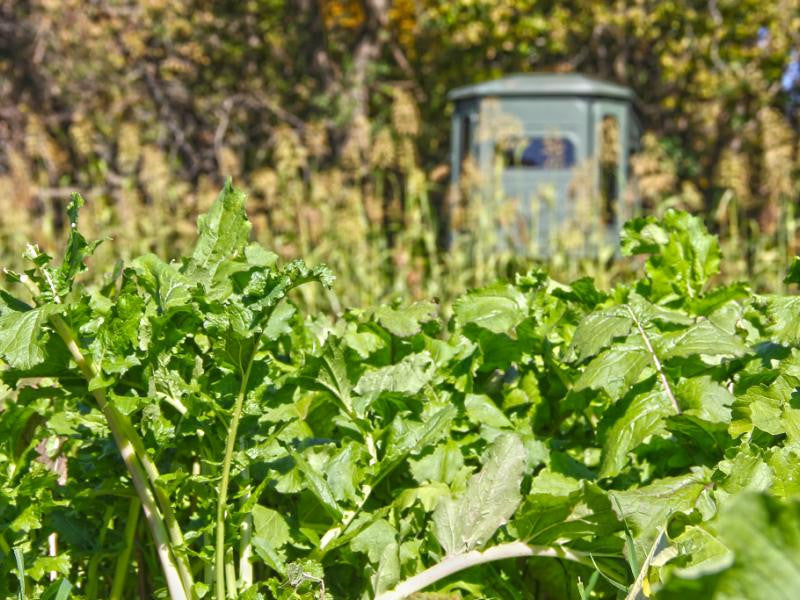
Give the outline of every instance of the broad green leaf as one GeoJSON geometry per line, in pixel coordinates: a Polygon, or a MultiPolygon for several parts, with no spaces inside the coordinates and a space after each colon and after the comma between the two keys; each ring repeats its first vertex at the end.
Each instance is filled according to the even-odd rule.
{"type": "Polygon", "coordinates": [[[11,523],[8,527],[9,531],[25,533],[35,529],[39,529],[42,527],[41,516],[41,507],[31,505],[23,509],[11,523]]]}
{"type": "Polygon", "coordinates": [[[800,448],[796,447],[782,447],[774,450],[769,458],[768,463],[770,468],[774,474],[774,478],[770,492],[776,496],[781,498],[800,499],[800,448]]]}
{"type": "Polygon", "coordinates": [[[688,315],[681,311],[671,309],[649,302],[637,294],[630,295],[629,305],[640,322],[646,326],[655,323],[663,325],[689,325],[694,323],[694,319],[688,315]]]}
{"type": "Polygon", "coordinates": [[[704,320],[688,328],[676,335],[662,338],[668,344],[662,358],[685,357],[693,355],[732,356],[742,356],[748,349],[737,336],[727,333],[709,321],[704,320]]]}
{"type": "Polygon", "coordinates": [[[670,572],[679,578],[696,579],[708,574],[715,573],[726,568],[733,563],[733,553],[716,537],[706,529],[700,526],[690,525],[672,542],[676,548],[677,557],[668,563],[670,572]]]}
{"type": "Polygon", "coordinates": [[[743,394],[737,397],[733,405],[733,418],[736,422],[731,424],[732,436],[737,432],[749,431],[754,427],[772,435],[779,435],[787,432],[784,416],[785,412],[789,407],[795,388],[781,375],[770,386],[760,385],[751,387],[743,394]]]}
{"type": "Polygon", "coordinates": [[[247,218],[245,207],[246,196],[241,190],[234,188],[229,177],[224,187],[208,212],[198,218],[198,240],[186,271],[187,276],[194,277],[204,273],[200,278],[208,283],[219,265],[222,261],[243,253],[248,242],[251,226],[247,218]]]}
{"type": "MultiPolygon", "coordinates": [[[[568,289],[555,288],[552,292],[553,296],[582,305],[591,310],[608,299],[608,294],[597,289],[594,281],[591,277],[585,276],[572,282],[568,289]]],[[[545,283],[547,276],[542,273],[543,279],[541,283],[545,283]]],[[[520,279],[518,275],[517,284],[520,287],[520,279]]]]}
{"type": "Polygon", "coordinates": [[[439,482],[434,482],[417,487],[407,488],[397,496],[393,505],[400,509],[406,509],[413,506],[418,503],[422,507],[425,512],[432,512],[440,503],[443,498],[450,497],[451,493],[450,489],[447,484],[439,482]]]}
{"type": "Polygon", "coordinates": [[[594,537],[600,538],[597,542],[617,544],[617,549],[621,552],[622,538],[612,535],[622,529],[622,525],[614,511],[606,493],[594,484],[569,480],[560,474],[543,471],[532,481],[532,489],[516,513],[512,522],[515,533],[519,538],[532,544],[547,545],[575,540],[588,540],[594,537]]]}
{"type": "Polygon", "coordinates": [[[256,553],[265,564],[281,575],[285,577],[287,569],[284,558],[278,552],[271,544],[268,539],[255,535],[251,542],[256,553]]]}
{"type": "Polygon", "coordinates": [[[519,437],[513,434],[503,434],[497,438],[491,447],[481,471],[470,478],[465,491],[458,499],[446,498],[442,500],[433,515],[434,534],[448,556],[470,551],[484,545],[501,525],[507,522],[521,501],[520,484],[525,468],[526,451],[519,437]]]}
{"type": "Polygon", "coordinates": [[[606,434],[606,441],[604,445],[599,477],[603,478],[616,476],[624,468],[628,461],[628,453],[634,449],[651,436],[661,434],[665,429],[664,418],[675,412],[668,397],[663,390],[656,390],[649,393],[637,395],[628,406],[623,415],[616,420],[606,434]]]}
{"type": "Polygon", "coordinates": [[[737,494],[743,491],[767,491],[773,483],[773,472],[763,459],[748,449],[741,451],[731,459],[721,461],[716,467],[725,477],[717,486],[717,496],[724,499],[724,494],[737,494]]]}
{"type": "Polygon", "coordinates": [[[350,541],[350,548],[355,552],[361,552],[367,554],[371,563],[378,563],[386,546],[396,542],[397,532],[385,519],[378,519],[363,530],[350,541]]]}
{"type": "MultiPolygon", "coordinates": [[[[732,553],[732,557],[723,555],[714,560],[698,561],[702,567],[686,574],[677,570],[658,596],[666,598],[704,598],[710,600],[730,600],[742,598],[749,600],[794,600],[800,587],[800,505],[796,502],[782,502],[762,494],[746,492],[734,497],[723,505],[717,518],[705,526],[711,534],[732,553]],[[693,577],[683,582],[680,577],[693,577]]],[[[706,555],[721,554],[718,543],[711,543],[711,550],[706,550],[701,540],[694,550],[694,554],[706,555]]]]}
{"type": "Polygon", "coordinates": [[[125,271],[120,291],[98,331],[96,340],[97,352],[102,362],[102,368],[107,373],[121,373],[139,362],[135,354],[148,346],[150,331],[149,324],[145,317],[145,299],[141,297],[138,287],[133,279],[133,271],[125,271]]]}
{"type": "Polygon", "coordinates": [[[273,252],[267,250],[259,244],[254,242],[245,247],[245,256],[248,263],[253,266],[262,267],[269,269],[275,269],[278,261],[278,255],[273,252]]]}
{"type": "Polygon", "coordinates": [[[734,395],[724,387],[707,376],[700,376],[683,380],[675,387],[675,393],[685,414],[696,416],[701,419],[713,423],[731,423],[731,406],[734,401],[734,395]]]}
{"type": "Polygon", "coordinates": [[[19,369],[30,369],[45,359],[42,330],[42,326],[50,316],[56,311],[56,307],[50,303],[24,312],[10,311],[0,316],[0,357],[12,367],[19,369]]]}
{"type": "Polygon", "coordinates": [[[385,455],[379,466],[379,471],[375,485],[397,467],[407,456],[417,454],[429,446],[446,437],[457,412],[453,405],[448,404],[437,411],[427,419],[425,423],[413,422],[398,415],[393,421],[389,433],[389,438],[385,455]]]}
{"type": "Polygon", "coordinates": [[[331,518],[337,522],[341,520],[342,516],[342,511],[338,504],[332,491],[326,480],[316,469],[312,468],[302,455],[297,452],[290,450],[290,453],[295,462],[296,466],[302,474],[307,484],[308,488],[316,498],[331,518]]]}
{"type": "Polygon", "coordinates": [[[471,323],[495,333],[502,333],[510,331],[527,317],[528,308],[525,296],[511,285],[498,283],[494,285],[474,291],[460,298],[454,303],[453,308],[456,319],[462,326],[471,323]]]}
{"type": "Polygon", "coordinates": [[[434,364],[429,352],[425,351],[407,356],[401,361],[395,364],[367,371],[362,375],[354,389],[358,395],[373,397],[385,392],[392,392],[411,395],[417,394],[432,379],[434,364]]]}
{"type": "Polygon", "coordinates": [[[624,224],[621,239],[621,247],[622,251],[625,255],[648,254],[653,254],[659,251],[659,248],[669,242],[669,237],[667,232],[655,217],[643,217],[630,220],[624,224]]]}
{"type": "Polygon", "coordinates": [[[375,596],[393,588],[396,583],[400,580],[401,572],[401,567],[398,544],[394,542],[389,542],[383,549],[375,576],[373,578],[373,588],[375,596]]]}
{"type": "Polygon", "coordinates": [[[767,299],[766,308],[766,313],[770,320],[770,331],[777,341],[789,344],[796,344],[800,342],[800,297],[796,296],[772,296],[767,299]]]}
{"type": "Polygon", "coordinates": [[[343,337],[343,341],[347,346],[355,351],[362,359],[366,359],[372,354],[385,346],[384,340],[378,335],[370,331],[358,331],[355,323],[350,323],[346,332],[343,337]]]}
{"type": "Polygon", "coordinates": [[[55,272],[55,278],[56,292],[58,296],[65,296],[72,288],[73,282],[76,276],[87,268],[83,260],[93,253],[102,240],[89,243],[78,230],[78,214],[80,209],[84,204],[84,200],[78,193],[73,193],[67,208],[70,226],[70,232],[62,264],[55,272]]]}
{"type": "Polygon", "coordinates": [[[618,344],[602,352],[588,363],[583,372],[574,385],[574,390],[579,391],[590,388],[604,390],[611,399],[617,399],[625,395],[630,388],[638,379],[643,370],[651,364],[651,359],[646,350],[639,345],[628,345],[618,344]]]}
{"type": "Polygon", "coordinates": [[[280,336],[291,333],[290,321],[296,312],[296,308],[291,304],[285,300],[279,302],[270,314],[262,332],[263,339],[270,341],[277,340],[280,336]]]}
{"type": "Polygon", "coordinates": [[[133,266],[143,286],[151,295],[156,302],[160,312],[164,313],[172,309],[185,306],[190,299],[189,281],[172,265],[166,263],[151,253],[139,257],[133,261],[133,266]]]}
{"type": "Polygon", "coordinates": [[[315,380],[335,397],[349,415],[353,413],[353,405],[351,396],[352,388],[343,351],[337,343],[332,343],[327,345],[320,359],[320,365],[315,380]]]}
{"type": "Polygon", "coordinates": [[[71,562],[69,555],[61,552],[58,556],[40,556],[34,559],[33,563],[26,569],[26,575],[37,581],[43,579],[45,575],[54,572],[67,577],[70,573],[71,562]]]}
{"type": "Polygon", "coordinates": [[[594,356],[609,345],[614,339],[627,336],[633,326],[631,317],[627,310],[621,307],[614,308],[591,313],[584,318],[574,332],[568,355],[575,357],[576,362],[581,362],[587,358],[594,356]]]}
{"type": "Polygon", "coordinates": [[[360,485],[362,474],[363,459],[366,452],[363,446],[350,443],[346,445],[328,462],[325,475],[329,485],[337,501],[341,502],[349,501],[356,505],[358,499],[357,489],[360,485]]]}
{"type": "Polygon", "coordinates": [[[701,219],[684,212],[668,210],[660,221],[652,217],[635,219],[625,224],[621,236],[621,246],[624,254],[650,254],[646,266],[652,289],[658,299],[686,296],[691,299],[700,295],[709,279],[719,271],[720,253],[718,240],[708,233],[701,219]]]}
{"type": "Polygon", "coordinates": [[[474,423],[481,425],[486,425],[497,428],[511,428],[512,424],[499,408],[498,408],[487,395],[467,394],[464,401],[464,406],[469,419],[474,423]]]}
{"type": "Polygon", "coordinates": [[[255,535],[268,541],[273,549],[280,549],[291,540],[289,527],[284,517],[278,512],[272,509],[256,504],[251,511],[253,522],[253,526],[255,535]]]}
{"type": "Polygon", "coordinates": [[[416,460],[410,458],[409,463],[410,471],[415,480],[421,484],[428,482],[442,482],[450,484],[464,465],[463,456],[457,444],[453,440],[449,440],[445,443],[438,445],[432,452],[416,460]]]}
{"type": "Polygon", "coordinates": [[[663,478],[641,487],[610,491],[609,494],[612,504],[620,519],[625,521],[633,531],[638,557],[644,558],[652,544],[658,529],[666,524],[668,518],[677,513],[687,513],[692,511],[709,482],[708,474],[700,470],[682,475],[663,478]]]}
{"type": "Polygon", "coordinates": [[[437,311],[436,305],[430,302],[420,301],[406,307],[394,308],[387,306],[382,306],[375,310],[375,319],[391,333],[399,337],[408,337],[418,334],[421,330],[421,324],[431,321],[435,318],[437,311]]]}
{"type": "Polygon", "coordinates": [[[701,297],[695,299],[688,304],[693,314],[708,316],[712,320],[712,314],[727,305],[736,303],[732,301],[747,299],[752,296],[752,292],[748,284],[744,282],[736,282],[729,285],[715,288],[709,291],[701,297]]]}

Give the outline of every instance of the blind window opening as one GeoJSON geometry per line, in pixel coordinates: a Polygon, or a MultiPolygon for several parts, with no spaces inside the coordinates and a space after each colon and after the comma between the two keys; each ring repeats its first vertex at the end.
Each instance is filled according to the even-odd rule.
{"type": "Polygon", "coordinates": [[[507,167],[529,169],[567,169],[575,166],[576,156],[575,146],[572,141],[565,137],[551,136],[529,136],[531,137],[513,139],[503,145],[505,162],[507,167]]]}
{"type": "Polygon", "coordinates": [[[470,153],[471,144],[472,142],[471,138],[472,134],[471,120],[469,115],[460,117],[460,137],[459,160],[460,164],[464,162],[470,153]]]}

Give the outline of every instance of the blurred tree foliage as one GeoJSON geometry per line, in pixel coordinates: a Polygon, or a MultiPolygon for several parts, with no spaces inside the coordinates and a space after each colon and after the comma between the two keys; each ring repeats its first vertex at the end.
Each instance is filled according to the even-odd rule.
{"type": "MultiPolygon", "coordinates": [[[[366,228],[347,235],[399,231],[407,218],[409,189],[427,202],[430,189],[441,192],[449,150],[448,91],[457,86],[513,72],[548,70],[584,72],[631,86],[639,97],[638,109],[650,134],[635,166],[643,195],[655,202],[665,199],[705,212],[724,231],[745,229],[748,222],[770,234],[779,230],[786,198],[794,198],[797,135],[784,116],[785,95],[779,83],[793,48],[800,47],[800,0],[459,0],[183,0],[0,0],[0,207],[4,242],[34,224],[40,237],[58,233],[65,193],[77,188],[95,199],[97,228],[137,221],[130,243],[170,243],[182,236],[180,217],[191,216],[208,203],[223,176],[230,174],[255,195],[255,222],[285,255],[304,251],[355,209],[366,228]],[[171,223],[168,234],[158,236],[166,220],[171,223]]],[[[394,263],[414,263],[412,252],[394,263]]]]}

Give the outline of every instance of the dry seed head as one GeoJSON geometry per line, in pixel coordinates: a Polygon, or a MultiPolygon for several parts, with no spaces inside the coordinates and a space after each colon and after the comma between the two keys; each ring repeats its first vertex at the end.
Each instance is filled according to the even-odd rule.
{"type": "Polygon", "coordinates": [[[308,153],[301,143],[296,131],[290,127],[284,125],[276,128],[274,135],[274,157],[277,171],[281,177],[293,177],[297,175],[297,170],[306,166],[308,153]]]}
{"type": "Polygon", "coordinates": [[[159,147],[148,144],[143,147],[142,152],[142,158],[139,175],[145,189],[150,197],[156,200],[160,200],[164,199],[167,193],[170,180],[170,175],[167,157],[159,147]]]}
{"type": "Polygon", "coordinates": [[[92,140],[94,131],[92,124],[84,117],[79,116],[69,127],[69,134],[76,148],[81,156],[85,157],[91,154],[93,150],[92,140]]]}
{"type": "Polygon", "coordinates": [[[677,182],[677,177],[674,164],[660,145],[656,137],[651,134],[646,134],[643,138],[643,150],[631,158],[632,170],[637,179],[639,191],[644,198],[652,200],[657,200],[666,194],[674,190],[677,182]]]}
{"type": "Polygon", "coordinates": [[[721,186],[731,190],[740,204],[745,206],[749,206],[752,200],[749,183],[750,177],[750,167],[748,157],[745,153],[737,152],[731,148],[727,148],[720,159],[719,168],[719,182],[721,186]]]}
{"type": "Polygon", "coordinates": [[[118,136],[118,143],[117,160],[121,172],[126,174],[134,172],[138,163],[141,153],[141,148],[138,127],[133,123],[126,122],[121,125],[118,136]]]}
{"type": "Polygon", "coordinates": [[[263,168],[256,171],[251,178],[251,183],[254,190],[264,196],[269,204],[277,197],[278,189],[278,177],[274,170],[267,168],[263,168]]]}
{"type": "Polygon", "coordinates": [[[363,115],[359,115],[354,118],[341,152],[341,158],[343,166],[349,170],[358,172],[362,170],[365,163],[363,159],[365,152],[369,145],[369,125],[367,119],[363,115]]]}
{"type": "Polygon", "coordinates": [[[620,139],[619,124],[616,118],[605,116],[601,123],[601,138],[602,142],[600,160],[603,165],[617,165],[619,158],[619,149],[620,139]]]}
{"type": "Polygon", "coordinates": [[[240,162],[237,155],[233,149],[228,146],[221,146],[217,154],[217,161],[220,175],[237,177],[241,172],[240,162]]]}
{"type": "Polygon", "coordinates": [[[401,135],[416,136],[419,131],[419,113],[415,102],[411,95],[406,91],[396,86],[393,90],[392,117],[392,124],[396,132],[401,135]]]}
{"type": "Polygon", "coordinates": [[[323,122],[309,122],[304,129],[304,143],[309,155],[315,158],[319,158],[323,157],[329,152],[327,128],[323,122]]]}
{"type": "Polygon", "coordinates": [[[369,157],[371,166],[379,168],[389,168],[394,164],[395,158],[395,145],[390,131],[387,127],[383,127],[378,132],[373,142],[369,157]]]}
{"type": "Polygon", "coordinates": [[[25,132],[25,146],[27,155],[33,157],[39,157],[43,159],[48,169],[51,173],[60,172],[65,161],[65,154],[53,140],[47,132],[41,119],[34,115],[29,115],[26,125],[25,132]]]}
{"type": "Polygon", "coordinates": [[[498,100],[489,98],[483,101],[481,104],[477,134],[478,142],[483,142],[491,140],[497,140],[499,144],[507,144],[520,136],[524,131],[521,121],[516,117],[503,111],[501,105],[498,100]]]}
{"type": "Polygon", "coordinates": [[[13,196],[17,202],[23,205],[30,211],[33,207],[33,200],[34,182],[29,167],[28,162],[23,154],[15,149],[9,148],[6,153],[11,179],[13,183],[14,192],[13,196]]]}
{"type": "Polygon", "coordinates": [[[399,142],[397,149],[397,165],[402,169],[409,170],[413,169],[417,162],[416,148],[412,139],[404,136],[399,142]]]}
{"type": "Polygon", "coordinates": [[[769,196],[775,199],[781,196],[791,196],[793,189],[792,165],[793,145],[793,134],[790,127],[782,115],[774,109],[766,107],[760,110],[757,116],[761,127],[764,152],[764,170],[766,189],[769,196]]]}

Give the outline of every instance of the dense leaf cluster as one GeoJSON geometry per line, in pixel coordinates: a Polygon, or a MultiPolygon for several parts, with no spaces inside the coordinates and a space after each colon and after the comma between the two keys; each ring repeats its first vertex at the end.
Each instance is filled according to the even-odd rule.
{"type": "MultiPolygon", "coordinates": [[[[25,273],[7,273],[16,293],[1,292],[0,353],[4,362],[0,427],[0,594],[11,595],[23,581],[29,598],[70,592],[76,598],[164,597],[397,598],[425,589],[469,597],[540,598],[637,598],[655,591],[663,598],[791,598],[800,564],[800,406],[800,299],[794,296],[757,296],[746,285],[710,286],[720,264],[719,246],[694,217],[678,212],[628,223],[623,234],[623,251],[647,256],[643,278],[605,293],[586,277],[566,286],[537,271],[462,295],[447,322],[429,302],[348,311],[336,318],[299,315],[286,294],[305,282],[333,283],[327,269],[296,262],[279,267],[275,255],[250,241],[243,194],[228,184],[198,225],[199,237],[192,255],[175,264],[147,254],[116,270],[100,289],[86,289],[74,281],[94,247],[77,232],[78,196],[71,206],[72,233],[60,267],[33,245],[26,251],[33,267],[25,273]]],[[[798,262],[787,275],[787,284],[800,281],[798,262]]]]}

